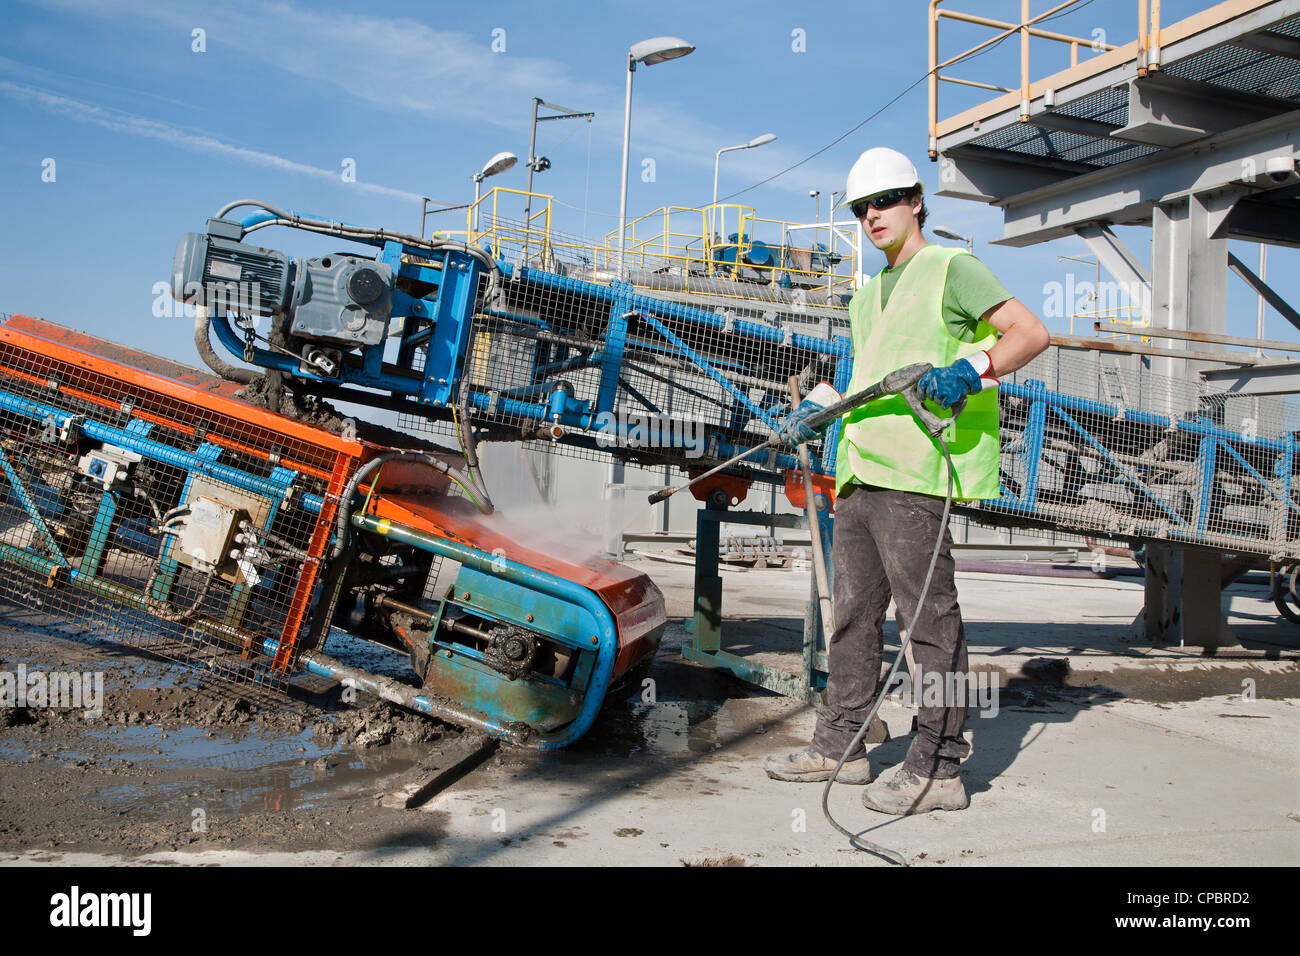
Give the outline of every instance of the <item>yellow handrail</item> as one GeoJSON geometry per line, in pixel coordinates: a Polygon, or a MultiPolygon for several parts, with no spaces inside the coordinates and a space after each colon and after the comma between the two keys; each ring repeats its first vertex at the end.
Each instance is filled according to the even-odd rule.
{"type": "MultiPolygon", "coordinates": [[[[1004,93],[1011,92],[1009,88],[941,75],[940,71],[959,62],[1016,33],[1020,34],[1020,74],[1021,120],[1026,121],[1029,115],[1030,85],[1029,47],[1031,37],[1050,40],[1070,45],[1072,66],[1077,65],[1079,45],[1086,44],[1090,49],[1108,51],[1119,49],[1113,45],[1034,27],[1035,24],[1085,0],[1067,0],[1036,16],[1030,17],[1030,0],[1021,0],[1021,18],[1018,24],[955,11],[938,9],[943,0],[930,0],[928,15],[929,61],[928,85],[929,127],[928,153],[931,159],[938,159],[938,84],[940,80],[1004,93]],[[996,35],[945,61],[939,63],[938,46],[938,25],[941,17],[1000,30],[996,35]]],[[[1139,20],[1145,38],[1146,10],[1147,0],[1140,0],[1139,20]]],[[[1155,5],[1154,16],[1158,18],[1159,0],[1151,0],[1155,5]]],[[[1138,45],[1145,51],[1145,41],[1138,45]]]]}
{"type": "MultiPolygon", "coordinates": [[[[706,290],[700,280],[714,280],[706,289],[711,294],[733,295],[719,290],[716,280],[734,281],[736,298],[752,298],[757,286],[824,289],[829,293],[853,289],[857,251],[847,237],[851,222],[831,232],[825,249],[818,248],[816,232],[804,247],[795,240],[795,230],[814,228],[758,216],[752,207],[733,203],[721,203],[703,207],[663,206],[627,222],[623,257],[643,273],[670,272],[679,277],[684,290],[706,290]],[[759,249],[771,249],[770,254],[757,254],[759,249]]],[[[555,236],[552,232],[552,197],[496,186],[468,209],[464,234],[468,243],[487,243],[497,256],[507,256],[507,250],[518,250],[526,262],[536,260],[551,268],[563,257],[607,278],[618,266],[618,229],[597,240],[555,236]],[[527,218],[502,218],[507,202],[523,207],[526,201],[533,207],[527,218]]]]}

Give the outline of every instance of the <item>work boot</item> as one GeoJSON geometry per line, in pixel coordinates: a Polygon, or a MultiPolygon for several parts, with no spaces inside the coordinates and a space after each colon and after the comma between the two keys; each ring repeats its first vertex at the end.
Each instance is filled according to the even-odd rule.
{"type": "MultiPolygon", "coordinates": [[[[804,751],[772,755],[766,758],[763,767],[768,776],[777,780],[795,782],[816,782],[829,780],[838,762],[838,758],[826,757],[809,748],[804,751]]],[[[871,773],[868,760],[865,754],[858,758],[846,761],[835,780],[841,784],[864,785],[871,781],[871,773]]]]}
{"type": "Polygon", "coordinates": [[[865,807],[878,812],[895,815],[919,814],[935,810],[961,810],[969,806],[969,800],[960,776],[941,779],[920,776],[901,764],[892,774],[880,778],[864,791],[863,800],[865,807]]]}

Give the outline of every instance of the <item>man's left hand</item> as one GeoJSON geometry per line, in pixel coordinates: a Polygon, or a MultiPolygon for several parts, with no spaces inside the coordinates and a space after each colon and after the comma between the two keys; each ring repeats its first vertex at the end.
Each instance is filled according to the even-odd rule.
{"type": "Polygon", "coordinates": [[[926,373],[916,385],[923,398],[931,400],[945,409],[953,407],[968,395],[997,385],[997,381],[991,374],[991,364],[987,352],[980,352],[970,358],[964,358],[945,368],[936,368],[926,373]],[[976,361],[983,366],[983,370],[977,367],[976,361]]]}

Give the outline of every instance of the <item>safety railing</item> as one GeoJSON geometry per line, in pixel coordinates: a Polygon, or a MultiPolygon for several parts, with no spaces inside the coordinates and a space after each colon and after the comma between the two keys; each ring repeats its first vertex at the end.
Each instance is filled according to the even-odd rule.
{"type": "Polygon", "coordinates": [[[572,271],[569,266],[600,281],[621,273],[636,286],[657,288],[656,279],[671,275],[683,291],[738,298],[772,298],[775,292],[797,297],[797,290],[813,291],[828,302],[853,292],[858,252],[853,240],[857,225],[845,219],[843,229],[817,224],[797,224],[759,216],[751,206],[725,202],[702,207],[664,206],[627,222],[621,264],[617,228],[596,240],[557,233],[552,226],[552,197],[497,186],[468,208],[465,230],[441,230],[435,235],[464,240],[490,249],[499,257],[551,270],[572,271]]]}
{"type": "MultiPolygon", "coordinates": [[[[731,281],[738,297],[752,297],[756,288],[825,290],[828,295],[853,292],[857,250],[847,232],[827,228],[828,243],[816,242],[817,225],[800,225],[756,215],[754,208],[738,204],[718,203],[701,208],[663,207],[628,222],[624,245],[627,264],[643,272],[670,272],[680,277],[689,292],[692,280],[709,279],[709,294],[728,295],[718,289],[717,280],[731,281]],[[801,245],[801,234],[812,230],[813,240],[801,245]]],[[[618,230],[607,233],[599,258],[617,265],[618,230]]]]}
{"type": "MultiPolygon", "coordinates": [[[[1028,119],[1030,98],[1030,54],[1031,38],[1069,45],[1072,67],[1078,66],[1081,47],[1093,53],[1109,52],[1119,48],[1096,37],[1084,38],[1044,29],[1035,25],[1068,11],[1087,0],[1067,0],[1036,16],[1030,16],[1030,0],[1021,0],[1021,21],[1014,23],[938,8],[945,0],[929,0],[929,63],[928,86],[929,112],[929,155],[932,160],[937,158],[939,114],[938,91],[940,81],[1005,94],[1019,92],[1022,122],[1028,119]],[[1009,87],[947,75],[941,72],[1017,33],[1020,39],[1019,87],[1009,87]],[[939,61],[939,24],[942,18],[991,28],[1000,32],[963,52],[939,61]]],[[[1138,0],[1139,38],[1137,50],[1139,75],[1159,68],[1160,30],[1160,0],[1138,0]]]]}
{"type": "Polygon", "coordinates": [[[552,196],[502,187],[495,187],[468,208],[466,236],[471,244],[486,245],[496,254],[503,255],[503,250],[518,248],[521,262],[543,264],[553,261],[554,252],[551,237],[552,196]],[[513,215],[516,206],[521,207],[521,214],[513,215]]]}
{"type": "Polygon", "coordinates": [[[1132,304],[1109,309],[1089,310],[1073,313],[1070,317],[1070,335],[1075,334],[1075,319],[1080,320],[1085,330],[1092,331],[1098,322],[1108,325],[1107,332],[1112,338],[1122,337],[1126,340],[1137,338],[1144,343],[1151,339],[1140,331],[1149,327],[1148,319],[1139,305],[1132,304]],[[1114,326],[1123,326],[1134,329],[1132,335],[1120,330],[1114,326]]]}

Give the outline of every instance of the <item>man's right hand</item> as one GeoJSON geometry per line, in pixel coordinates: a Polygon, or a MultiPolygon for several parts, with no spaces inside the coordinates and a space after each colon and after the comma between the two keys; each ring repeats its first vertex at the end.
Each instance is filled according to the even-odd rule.
{"type": "Polygon", "coordinates": [[[828,422],[814,427],[808,424],[808,420],[823,410],[822,406],[806,398],[792,413],[783,420],[780,427],[779,436],[784,443],[794,446],[817,440],[825,432],[828,422]]]}
{"type": "Polygon", "coordinates": [[[780,439],[787,444],[794,446],[816,440],[824,434],[833,419],[812,424],[813,420],[829,406],[840,400],[841,396],[833,387],[826,383],[819,383],[790,415],[781,422],[778,432],[780,439]]]}

